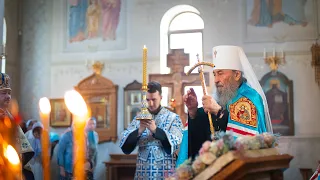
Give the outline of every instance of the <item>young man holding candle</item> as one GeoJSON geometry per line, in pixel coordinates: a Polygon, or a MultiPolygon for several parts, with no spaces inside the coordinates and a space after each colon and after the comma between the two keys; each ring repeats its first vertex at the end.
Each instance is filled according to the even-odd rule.
{"type": "MultiPolygon", "coordinates": [[[[17,132],[18,130],[17,137],[18,135],[17,142],[19,145],[17,152],[21,155],[22,159],[22,172],[26,180],[33,180],[34,178],[30,165],[28,164],[31,159],[34,155],[34,152],[29,142],[25,136],[20,126],[17,126],[17,132]]],[[[11,101],[11,92],[10,79],[9,75],[8,75],[4,73],[0,73],[0,120],[2,120],[2,122],[7,115],[11,121],[15,121],[15,119],[9,111],[9,105],[11,101]]]]}
{"type": "Polygon", "coordinates": [[[160,102],[162,98],[161,93],[161,85],[157,82],[149,82],[147,95],[148,107],[149,112],[153,115],[153,120],[137,120],[135,117],[127,129],[122,133],[122,137],[120,143],[120,147],[125,154],[130,154],[138,145],[138,154],[136,167],[136,171],[134,179],[163,179],[172,173],[175,167],[176,159],[175,154],[178,149],[182,139],[182,131],[183,125],[180,117],[176,114],[161,106],[160,102]]]}

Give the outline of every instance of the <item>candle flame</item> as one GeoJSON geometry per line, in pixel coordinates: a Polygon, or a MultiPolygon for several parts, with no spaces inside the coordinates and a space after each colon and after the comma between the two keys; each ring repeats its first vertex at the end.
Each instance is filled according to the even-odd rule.
{"type": "Polygon", "coordinates": [[[49,114],[51,111],[51,107],[49,99],[45,97],[44,97],[40,99],[39,102],[40,111],[44,114],[49,114]]]}
{"type": "Polygon", "coordinates": [[[146,45],[144,45],[143,49],[146,49],[146,45]]]}
{"type": "Polygon", "coordinates": [[[71,90],[66,92],[64,97],[65,99],[65,103],[67,107],[71,113],[76,115],[82,117],[86,115],[87,115],[88,111],[87,106],[83,98],[80,94],[80,93],[74,90],[71,90]]]}
{"type": "Polygon", "coordinates": [[[8,160],[11,164],[16,165],[17,165],[21,162],[20,161],[18,154],[14,148],[10,145],[8,145],[4,153],[4,155],[8,160]]]}

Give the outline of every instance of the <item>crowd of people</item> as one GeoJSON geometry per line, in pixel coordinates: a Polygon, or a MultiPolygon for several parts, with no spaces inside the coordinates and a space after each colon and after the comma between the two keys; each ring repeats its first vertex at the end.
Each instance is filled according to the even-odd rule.
{"type": "MultiPolygon", "coordinates": [[[[51,179],[71,180],[73,176],[73,141],[74,143],[73,134],[73,125],[60,136],[56,133],[52,132],[49,133],[50,139],[50,158],[51,164],[50,168],[51,176],[50,174],[51,179]]],[[[33,119],[21,123],[21,127],[34,152],[34,155],[29,162],[31,168],[28,173],[24,173],[24,175],[27,180],[39,180],[43,179],[42,157],[41,138],[40,140],[43,129],[43,126],[40,121],[33,119]]],[[[95,132],[96,124],[96,119],[92,116],[87,122],[85,132],[87,139],[86,148],[87,150],[85,167],[86,171],[86,176],[88,180],[93,179],[93,174],[97,161],[97,146],[99,141],[97,132],[95,132]]]]}

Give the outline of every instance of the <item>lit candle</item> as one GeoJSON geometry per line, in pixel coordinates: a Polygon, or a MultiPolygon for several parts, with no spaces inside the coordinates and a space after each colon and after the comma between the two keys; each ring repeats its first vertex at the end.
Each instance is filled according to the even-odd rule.
{"type": "Polygon", "coordinates": [[[266,49],[264,47],[263,57],[266,58],[266,49]]]}
{"type": "Polygon", "coordinates": [[[147,49],[145,45],[144,44],[143,53],[143,81],[142,85],[145,86],[147,85],[147,79],[146,81],[147,75],[147,49]]]}
{"type": "Polygon", "coordinates": [[[73,90],[72,90],[65,93],[65,103],[70,112],[73,114],[74,124],[73,123],[74,127],[73,135],[74,139],[73,150],[73,156],[74,154],[73,160],[75,164],[74,167],[74,174],[75,179],[82,180],[86,179],[85,178],[85,158],[86,154],[85,137],[85,129],[86,121],[88,118],[88,111],[87,106],[83,98],[77,91],[73,90]]]}
{"type": "Polygon", "coordinates": [[[273,48],[273,57],[275,57],[275,48],[273,48]]]}
{"type": "Polygon", "coordinates": [[[45,97],[44,97],[39,100],[40,116],[41,121],[43,125],[43,130],[41,136],[42,155],[43,173],[43,179],[45,180],[49,180],[50,178],[50,160],[49,153],[50,146],[49,139],[49,116],[51,111],[51,107],[49,99],[45,97]]]}
{"type": "Polygon", "coordinates": [[[12,170],[6,174],[3,175],[6,176],[1,178],[15,179],[20,180],[22,177],[21,164],[19,156],[17,152],[14,148],[14,147],[9,144],[7,145],[3,144],[5,148],[4,149],[4,156],[8,161],[9,168],[8,169],[12,170]]]}

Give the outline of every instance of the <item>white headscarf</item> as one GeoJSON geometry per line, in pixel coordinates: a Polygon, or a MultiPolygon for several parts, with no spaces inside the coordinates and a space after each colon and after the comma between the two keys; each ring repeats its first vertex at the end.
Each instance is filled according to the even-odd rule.
{"type": "Polygon", "coordinates": [[[215,69],[223,69],[238,70],[242,72],[243,72],[243,76],[247,79],[247,84],[254,89],[259,93],[263,101],[265,117],[265,121],[266,127],[268,132],[273,132],[272,127],[271,121],[269,113],[267,101],[263,90],[257,78],[249,61],[242,48],[237,46],[229,46],[226,45],[222,46],[217,46],[213,48],[213,62],[215,66],[214,70],[215,69]]]}
{"type": "Polygon", "coordinates": [[[29,126],[31,122],[33,122],[38,121],[34,119],[30,119],[26,122],[26,126],[28,129],[28,125],[29,126]]]}
{"type": "Polygon", "coordinates": [[[35,128],[39,127],[43,129],[44,128],[42,123],[41,122],[38,122],[34,123],[32,127],[32,132],[35,128]]]}

